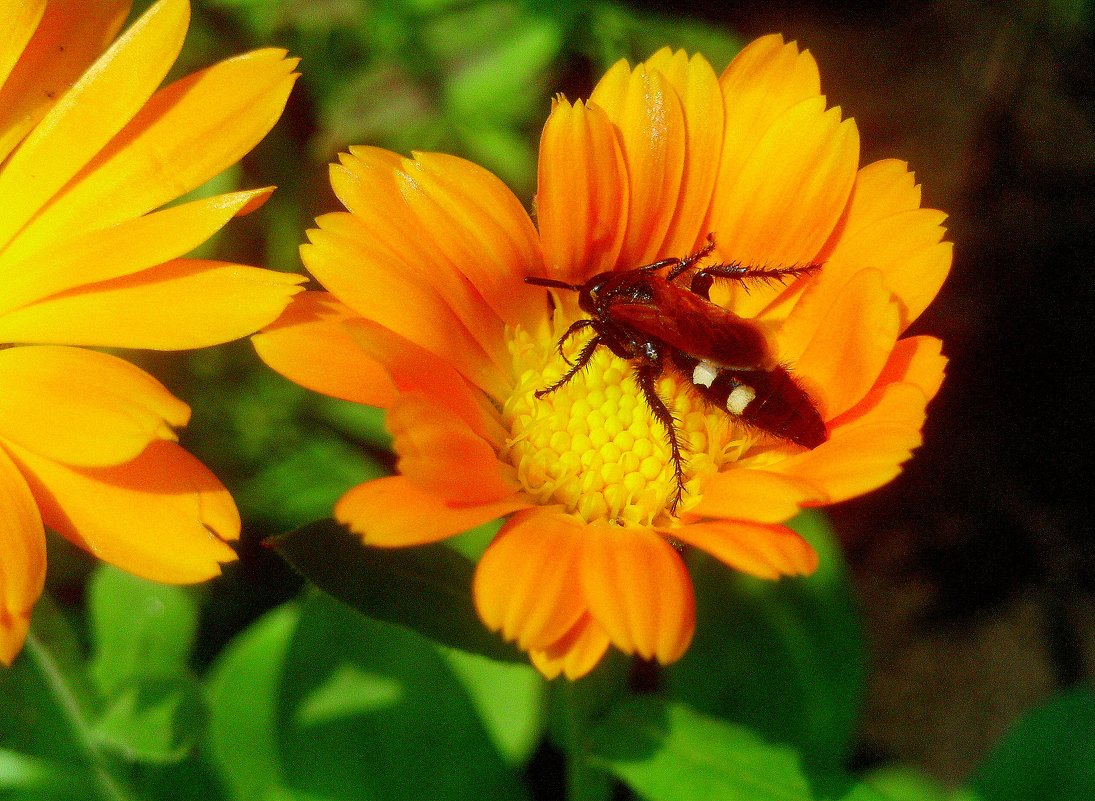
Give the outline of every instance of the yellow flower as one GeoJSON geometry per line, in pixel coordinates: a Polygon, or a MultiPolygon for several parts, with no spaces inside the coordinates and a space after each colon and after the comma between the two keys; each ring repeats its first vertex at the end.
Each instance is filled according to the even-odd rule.
{"type": "Polygon", "coordinates": [[[254,339],[259,352],[272,367],[315,391],[387,409],[400,475],[355,486],[336,504],[335,515],[372,546],[405,546],[439,540],[500,516],[509,517],[477,567],[473,594],[483,622],[527,651],[544,675],[582,676],[612,646],[668,664],[686,650],[694,629],[693,589],[676,544],[699,547],[739,570],[767,578],[812,572],[818,557],[785,523],[802,508],[830,504],[868,491],[891,480],[920,441],[925,406],[941,384],[944,364],[938,339],[898,336],[935,295],[950,268],[951,246],[941,241],[943,213],[920,208],[920,192],[904,162],[882,160],[859,169],[858,129],[825,103],[814,58],[774,35],[754,41],[718,78],[704,58],[662,50],[636,69],[621,61],[604,76],[587,102],[555,101],[541,138],[534,225],[518,200],[491,173],[455,157],[420,152],[409,159],[373,147],[354,148],[330,169],[333,188],[349,212],[321,216],[301,254],[309,270],[330,292],[298,295],[281,320],[254,339]],[[556,344],[568,325],[583,316],[572,292],[529,286],[522,279],[540,275],[579,285],[598,273],[696,253],[711,234],[718,245],[710,260],[768,267],[821,264],[821,269],[783,284],[716,282],[711,299],[754,323],[826,421],[827,441],[811,449],[774,437],[699,399],[688,373],[666,369],[656,388],[676,419],[684,460],[684,496],[674,509],[677,484],[665,427],[655,420],[627,362],[601,347],[581,373],[549,395],[535,394],[559,379],[592,332],[572,338],[560,354],[556,344]]]}
{"type": "Polygon", "coordinates": [[[181,49],[190,16],[186,0],[161,0],[113,42],[129,11],[128,0],[0,0],[0,344],[0,616],[0,661],[9,665],[22,646],[45,573],[45,525],[104,560],[154,581],[189,582],[207,579],[236,556],[226,542],[239,537],[239,514],[225,489],[207,469],[177,445],[173,428],[186,424],[190,410],[152,377],[118,357],[76,346],[173,350],[211,345],[249,334],[278,316],[298,288],[299,277],[234,264],[181,258],[234,217],[259,206],[273,188],[227,194],[155,211],[233,164],[259,141],[278,119],[296,76],[283,50],[262,50],[231,59],[157,89],[181,49]]]}

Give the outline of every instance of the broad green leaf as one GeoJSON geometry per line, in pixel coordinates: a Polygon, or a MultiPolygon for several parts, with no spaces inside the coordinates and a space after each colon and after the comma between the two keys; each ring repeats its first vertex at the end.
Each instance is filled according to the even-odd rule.
{"type": "Polygon", "coordinates": [[[472,603],[471,584],[475,564],[444,544],[407,548],[385,549],[364,546],[359,539],[334,521],[325,520],[270,539],[267,543],[282,556],[303,576],[322,590],[366,616],[412,629],[442,644],[504,661],[526,662],[518,650],[487,630],[479,620],[472,603]]]}
{"type": "Polygon", "coordinates": [[[1090,686],[1083,685],[1053,699],[1026,714],[1005,736],[974,775],[968,786],[984,801],[1028,801],[1032,799],[1051,799],[1055,801],[1090,801],[1095,798],[1095,693],[1090,686]]]}
{"type": "Polygon", "coordinates": [[[950,790],[934,779],[914,768],[906,766],[890,766],[872,772],[865,777],[865,781],[890,801],[977,801],[976,796],[965,789],[950,790]]]}
{"type": "Polygon", "coordinates": [[[673,696],[708,714],[749,726],[768,739],[798,746],[809,764],[825,771],[836,770],[849,755],[863,698],[865,675],[865,646],[844,562],[826,519],[818,513],[803,513],[790,524],[818,550],[821,565],[813,576],[770,582],[735,573],[714,560],[698,553],[691,564],[696,591],[698,624],[694,643],[681,661],[667,670],[667,680],[673,696]]]}
{"type": "Polygon", "coordinates": [[[94,651],[91,671],[102,694],[107,697],[145,676],[176,676],[185,671],[198,625],[198,607],[194,590],[150,582],[103,564],[93,575],[88,594],[94,651]]]}
{"type": "Polygon", "coordinates": [[[787,746],[768,743],[747,728],[701,715],[683,706],[647,696],[632,699],[617,707],[592,734],[591,761],[616,775],[644,798],[654,801],[801,801],[842,798],[848,801],[882,801],[883,797],[865,785],[853,785],[848,781],[838,794],[830,787],[815,789],[803,770],[797,751],[787,746]]]}
{"type": "Polygon", "coordinates": [[[16,752],[0,749],[0,797],[13,800],[46,799],[61,801],[65,799],[78,799],[86,797],[86,786],[78,775],[74,775],[70,766],[40,759],[16,752]]]}
{"type": "Polygon", "coordinates": [[[527,664],[523,665],[500,662],[460,650],[438,647],[439,652],[469,696],[482,722],[498,750],[510,765],[519,766],[526,762],[539,742],[545,728],[546,684],[537,671],[527,664]]]}
{"type": "Polygon", "coordinates": [[[432,800],[479,798],[521,801],[525,797],[514,775],[501,759],[463,688],[430,642],[409,631],[365,618],[320,593],[307,599],[286,656],[282,685],[279,743],[286,788],[330,799],[432,800]]]}
{"type": "Polygon", "coordinates": [[[220,655],[211,672],[209,682],[209,741],[213,757],[221,776],[235,798],[245,800],[273,797],[270,793],[283,784],[278,742],[279,728],[279,701],[287,650],[300,616],[297,604],[286,604],[266,614],[238,636],[220,655]]]}
{"type": "Polygon", "coordinates": [[[146,675],[135,678],[125,685],[114,690],[96,725],[96,733],[105,745],[129,761],[160,763],[177,762],[185,758],[201,736],[205,723],[205,707],[200,685],[188,672],[165,675],[146,675]]]}

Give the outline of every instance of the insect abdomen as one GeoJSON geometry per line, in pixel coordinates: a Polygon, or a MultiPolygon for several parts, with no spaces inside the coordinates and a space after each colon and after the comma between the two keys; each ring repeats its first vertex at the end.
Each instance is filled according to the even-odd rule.
{"type": "Polygon", "coordinates": [[[678,366],[692,382],[696,391],[710,403],[738,417],[744,422],[775,436],[813,449],[827,440],[825,424],[808,394],[798,385],[788,371],[779,365],[769,370],[745,370],[726,368],[682,354],[676,361],[678,366]]]}

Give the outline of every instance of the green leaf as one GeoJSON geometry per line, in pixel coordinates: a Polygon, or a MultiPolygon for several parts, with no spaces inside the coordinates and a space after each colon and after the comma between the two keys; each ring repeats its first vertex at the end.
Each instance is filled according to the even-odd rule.
{"type": "Polygon", "coordinates": [[[937,781],[919,770],[908,766],[889,766],[870,773],[865,779],[866,783],[873,787],[890,801],[977,801],[976,797],[965,789],[949,790],[937,781]]]}
{"type": "Polygon", "coordinates": [[[472,602],[471,586],[474,563],[443,544],[406,548],[383,549],[364,546],[358,538],[332,520],[325,520],[267,540],[268,544],[290,563],[300,574],[327,593],[368,617],[409,628],[442,644],[503,661],[526,661],[517,649],[487,630],[479,620],[472,602]]]}
{"type": "Polygon", "coordinates": [[[194,590],[150,582],[103,564],[95,571],[90,584],[88,594],[94,651],[91,672],[102,694],[108,697],[149,675],[176,676],[185,672],[198,624],[198,608],[194,590]]]}
{"type": "Polygon", "coordinates": [[[78,775],[74,775],[69,766],[25,755],[17,752],[0,749],[0,797],[7,799],[76,799],[86,798],[86,786],[78,775]]]}
{"type": "Polygon", "coordinates": [[[995,748],[970,781],[970,786],[983,801],[1027,801],[1031,799],[1051,799],[1055,801],[1089,801],[1095,797],[1095,691],[1085,684],[1051,700],[1030,712],[1019,721],[995,748]]]}
{"type": "Polygon", "coordinates": [[[803,770],[797,752],[788,746],[768,744],[749,729],[698,714],[684,706],[647,696],[631,699],[614,710],[592,734],[591,761],[616,775],[644,798],[661,801],[810,801],[840,797],[852,801],[881,801],[882,797],[865,785],[850,786],[846,795],[833,795],[829,790],[815,791],[803,770]]]}
{"type": "Polygon", "coordinates": [[[271,790],[284,785],[278,741],[281,684],[289,644],[301,615],[297,604],[286,604],[266,614],[243,632],[221,653],[209,676],[209,742],[214,760],[224,780],[236,799],[258,799],[270,796],[271,790]]]}
{"type": "Polygon", "coordinates": [[[383,798],[387,800],[524,799],[516,778],[500,757],[470,701],[436,647],[413,632],[370,620],[318,593],[306,600],[286,657],[282,688],[279,742],[286,788],[330,799],[383,798]]]}
{"type": "Polygon", "coordinates": [[[768,739],[798,746],[810,766],[829,772],[841,766],[849,755],[862,702],[865,679],[865,646],[844,562],[826,519],[818,513],[803,513],[790,524],[818,550],[821,564],[814,576],[770,582],[734,573],[714,560],[698,553],[691,566],[696,589],[698,625],[694,642],[683,659],[667,670],[667,681],[673,695],[706,714],[726,718],[754,729],[768,739]]]}
{"type": "Polygon", "coordinates": [[[539,673],[528,664],[522,665],[499,662],[460,650],[440,648],[440,654],[463,687],[497,749],[510,765],[523,765],[531,755],[541,738],[545,728],[546,685],[539,673]]]}
{"type": "Polygon", "coordinates": [[[205,708],[201,688],[196,679],[185,672],[171,675],[150,675],[142,676],[115,690],[96,726],[96,733],[108,747],[130,761],[164,763],[180,761],[186,757],[202,733],[205,721],[205,708]]]}

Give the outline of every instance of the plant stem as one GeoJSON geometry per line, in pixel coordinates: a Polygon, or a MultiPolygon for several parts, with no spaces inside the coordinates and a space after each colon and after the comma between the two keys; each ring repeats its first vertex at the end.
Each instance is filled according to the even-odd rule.
{"type": "Polygon", "coordinates": [[[113,775],[98,748],[91,727],[76,696],[67,684],[63,673],[50,651],[38,638],[32,630],[25,643],[24,652],[34,663],[49,689],[58,709],[67,723],[74,742],[82,753],[94,781],[98,796],[105,801],[136,801],[136,796],[113,775]]]}

